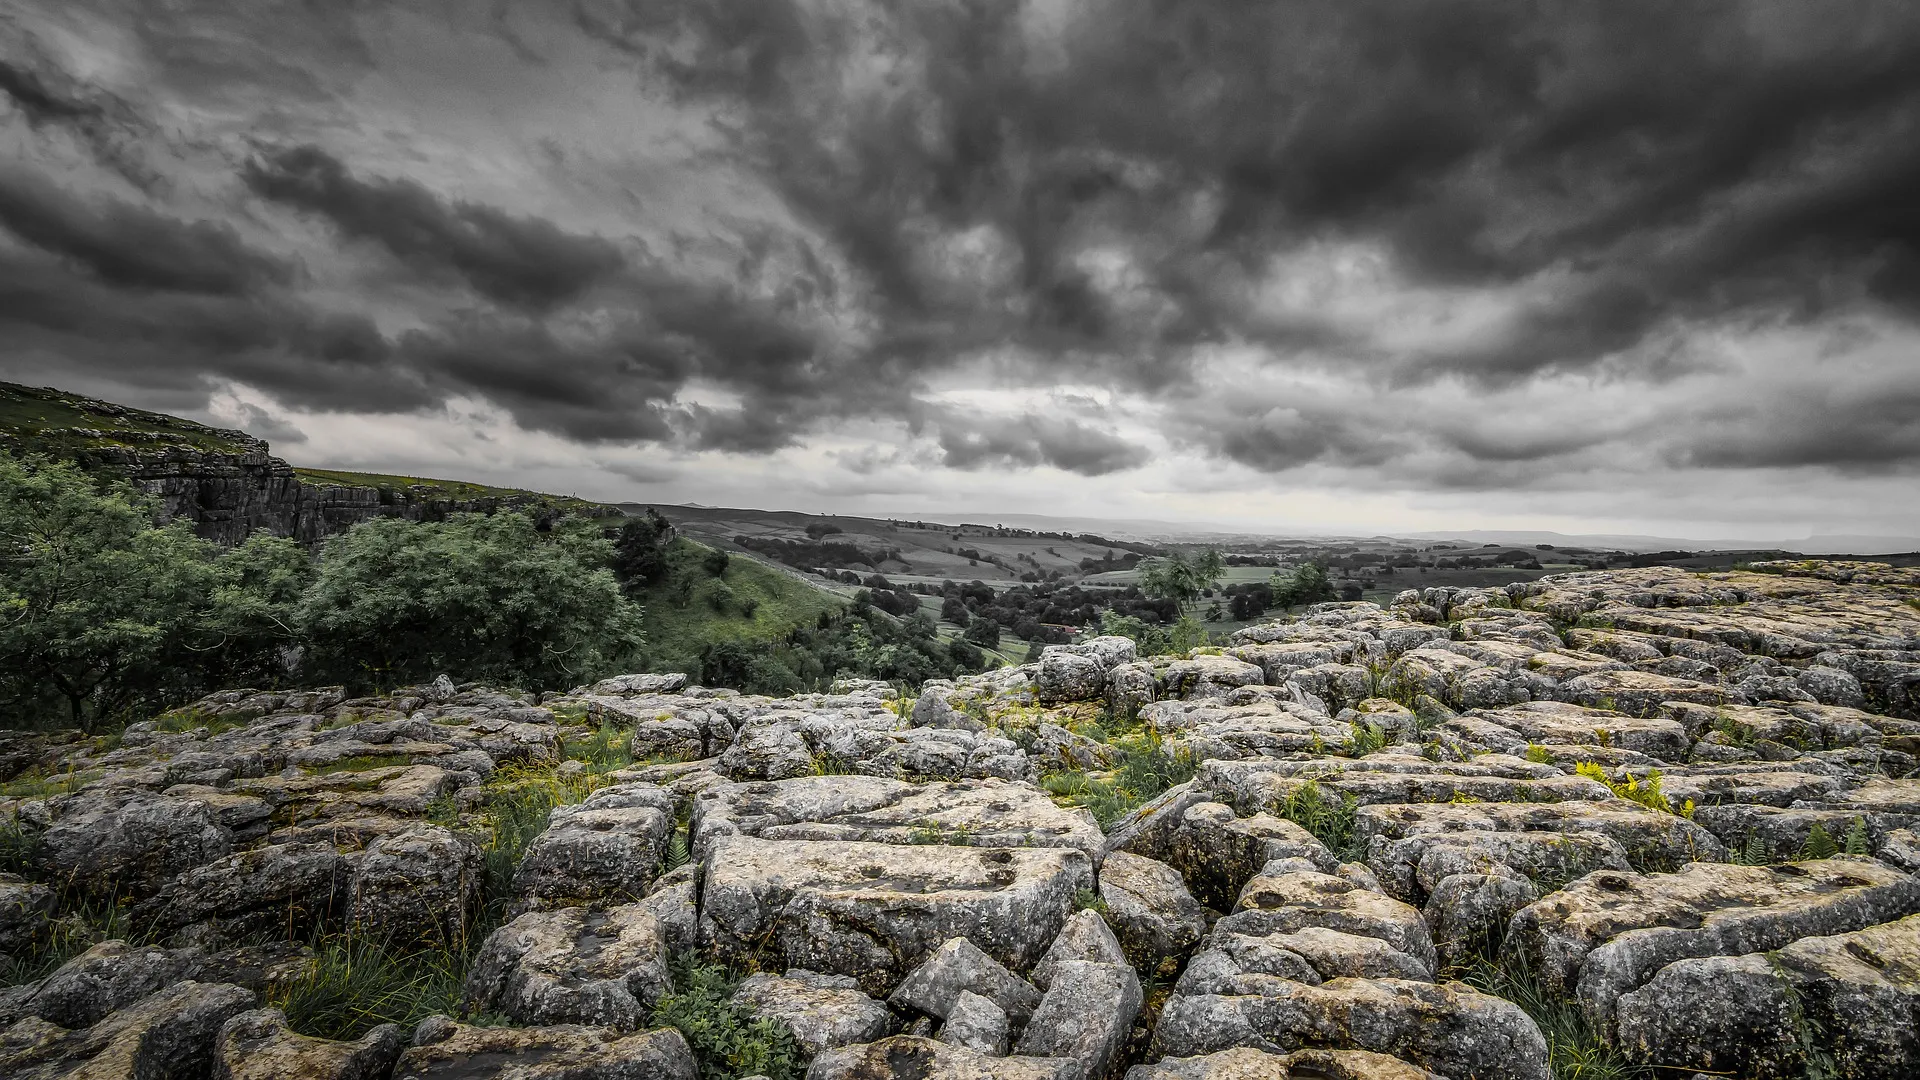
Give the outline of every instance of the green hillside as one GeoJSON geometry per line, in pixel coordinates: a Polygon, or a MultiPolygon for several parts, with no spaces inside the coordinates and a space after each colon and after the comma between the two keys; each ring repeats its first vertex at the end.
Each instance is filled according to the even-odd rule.
{"type": "Polygon", "coordinates": [[[88,450],[177,446],[227,453],[242,453],[256,449],[242,433],[213,428],[183,418],[120,406],[53,389],[0,382],[0,446],[10,442],[22,448],[65,456],[88,450]]]}
{"type": "Polygon", "coordinates": [[[702,544],[682,538],[672,541],[666,552],[667,570],[660,581],[647,587],[639,598],[645,609],[648,667],[654,670],[698,673],[700,652],[707,643],[730,640],[767,641],[780,639],[796,628],[814,625],[822,614],[843,611],[846,602],[790,573],[739,554],[731,555],[718,578],[703,564],[715,552],[702,544]]]}
{"type": "Polygon", "coordinates": [[[568,510],[575,510],[603,505],[572,497],[520,489],[498,487],[464,481],[362,472],[296,467],[294,471],[299,479],[307,484],[373,488],[381,492],[387,501],[416,500],[442,500],[462,503],[495,500],[512,504],[537,502],[568,510]]]}

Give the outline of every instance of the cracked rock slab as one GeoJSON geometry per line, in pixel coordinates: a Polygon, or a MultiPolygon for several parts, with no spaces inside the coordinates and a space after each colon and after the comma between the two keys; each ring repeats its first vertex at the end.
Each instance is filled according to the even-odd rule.
{"type": "Polygon", "coordinates": [[[766,841],[742,835],[715,840],[708,857],[700,910],[700,941],[725,961],[770,957],[783,966],[857,977],[863,989],[877,996],[887,994],[915,964],[953,938],[964,937],[1016,972],[1030,970],[1072,911],[1076,893],[1093,885],[1092,863],[1085,853],[1071,848],[984,848],[851,842],[766,841]]]}

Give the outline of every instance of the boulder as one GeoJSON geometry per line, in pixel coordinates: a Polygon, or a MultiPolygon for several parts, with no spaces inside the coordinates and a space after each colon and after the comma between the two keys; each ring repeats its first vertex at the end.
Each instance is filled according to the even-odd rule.
{"type": "Polygon", "coordinates": [[[42,979],[0,990],[0,1028],[31,1015],[64,1028],[77,1029],[94,1025],[110,1014],[188,977],[196,958],[187,953],[150,946],[135,948],[117,939],[95,944],[42,979]]]}
{"type": "Polygon", "coordinates": [[[995,1057],[1006,1056],[1010,1046],[1010,1021],[1005,1011],[990,999],[963,989],[955,998],[940,1029],[938,1038],[945,1043],[995,1057]]]}
{"type": "Polygon", "coordinates": [[[1532,1019],[1516,1005],[1454,983],[1442,985],[1409,980],[1337,978],[1316,986],[1283,979],[1269,980],[1258,994],[1171,996],[1161,1012],[1153,1040],[1154,1053],[1171,1057],[1200,1055],[1243,1046],[1278,1054],[1304,1047],[1366,1050],[1406,1060],[1446,1077],[1472,1077],[1478,1080],[1549,1080],[1547,1044],[1532,1019]]]}
{"type": "MultiPolygon", "coordinates": [[[[233,847],[233,831],[220,823],[220,811],[206,800],[165,796],[130,788],[88,789],[47,800],[54,820],[40,835],[35,857],[46,877],[86,894],[150,896],[175,875],[229,855],[233,847]]],[[[249,800],[263,818],[269,807],[259,800],[249,800]]]]}
{"type": "MultiPolygon", "coordinates": [[[[962,991],[989,999],[1017,1025],[1025,1023],[1042,1000],[1041,993],[963,937],[957,937],[943,944],[902,980],[889,999],[889,1004],[904,1011],[915,1011],[943,1019],[948,1018],[962,991]]],[[[1063,970],[1057,962],[1052,971],[1063,970]]]]}
{"type": "Polygon", "coordinates": [[[1099,892],[1107,907],[1106,918],[1114,930],[1131,964],[1143,971],[1153,973],[1164,959],[1183,957],[1208,930],[1205,911],[1188,890],[1180,873],[1162,862],[1117,850],[1106,857],[1099,872],[1099,892]]]}
{"type": "Polygon", "coordinates": [[[885,1005],[860,991],[856,980],[850,977],[826,975],[794,968],[779,976],[768,973],[753,974],[739,984],[731,1001],[758,1016],[768,1017],[785,1024],[808,1053],[815,1055],[835,1047],[875,1041],[891,1033],[894,1018],[885,1005]]]}
{"type": "Polygon", "coordinates": [[[19,1021],[0,1035],[0,1075],[12,1080],[53,1080],[65,1077],[126,1077],[141,1080],[195,1080],[209,1075],[214,1066],[217,1039],[225,1021],[255,1006],[255,994],[238,986],[187,981],[172,985],[112,1013],[88,1028],[69,1030],[35,1017],[19,1021]]]}
{"type": "Polygon", "coordinates": [[[700,941],[728,962],[768,956],[784,966],[854,976],[870,994],[887,994],[918,961],[954,937],[965,937],[1014,970],[1029,970],[1070,915],[1077,892],[1093,885],[1092,863],[1083,852],[1067,848],[1008,849],[846,842],[765,841],[744,835],[717,839],[710,848],[700,908],[700,941]]]}
{"type": "Polygon", "coordinates": [[[1817,1067],[1825,1075],[1892,1080],[1920,1074],[1920,971],[1920,915],[1840,935],[1803,938],[1773,952],[1679,960],[1664,967],[1640,989],[1621,995],[1617,1008],[1618,1043],[1636,1060],[1768,1080],[1786,1080],[1811,1075],[1817,1067]]]}
{"type": "Polygon", "coordinates": [[[470,1011],[501,1014],[520,1024],[588,1024],[632,1032],[644,1023],[658,999],[671,988],[667,945],[660,921],[641,904],[631,904],[600,912],[578,907],[524,914],[489,935],[475,959],[463,988],[470,1011]]]}
{"type": "Polygon", "coordinates": [[[944,693],[937,689],[927,687],[916,699],[911,714],[912,726],[979,732],[985,730],[985,725],[978,720],[953,708],[944,693]]]}
{"type": "Polygon", "coordinates": [[[1075,1063],[1077,1069],[1067,1074],[1077,1080],[1096,1080],[1108,1074],[1125,1044],[1143,1001],[1139,978],[1132,966],[1066,961],[1055,967],[1050,987],[1026,1025],[1014,1050],[1024,1056],[1062,1058],[1075,1063]]]}
{"type": "Polygon", "coordinates": [[[1344,1050],[1297,1050],[1282,1054],[1242,1047],[1197,1057],[1167,1058],[1157,1063],[1137,1065],[1128,1071],[1124,1080],[1446,1080],[1434,1073],[1396,1058],[1364,1051],[1344,1050]]]}
{"type": "Polygon", "coordinates": [[[353,1041],[334,1041],[299,1035],[289,1029],[284,1015],[278,1009],[260,1009],[241,1013],[226,1021],[219,1031],[212,1080],[386,1080],[407,1043],[406,1034],[395,1024],[382,1025],[353,1041]]]}
{"type": "Polygon", "coordinates": [[[644,896],[658,868],[674,823],[674,800],[668,792],[649,784],[628,784],[598,789],[579,804],[554,808],[547,829],[530,844],[516,871],[515,887],[533,906],[605,905],[626,903],[644,896]]]}
{"type": "Polygon", "coordinates": [[[1082,909],[1069,918],[1059,934],[1054,939],[1031,975],[1031,983],[1043,990],[1049,987],[1054,970],[1063,962],[1073,960],[1095,963],[1123,964],[1129,961],[1118,940],[1104,918],[1098,912],[1082,909]]]}
{"type": "Polygon", "coordinates": [[[1345,977],[1429,980],[1432,971],[1416,958],[1379,939],[1320,927],[1307,928],[1261,935],[1239,933],[1230,929],[1215,932],[1187,965],[1176,984],[1176,992],[1189,995],[1258,992],[1270,977],[1317,985],[1331,979],[1345,977]]]}
{"type": "Polygon", "coordinates": [[[134,922],[157,936],[211,944],[269,932],[295,938],[337,927],[346,907],[353,861],[329,843],[304,842],[269,845],[229,855],[183,872],[134,909],[134,922]]]}
{"type": "Polygon", "coordinates": [[[1548,994],[1576,998],[1589,1023],[1605,1036],[1613,1033],[1615,1004],[1622,994],[1638,989],[1668,964],[1681,959],[1754,953],[1781,948],[1800,938],[1846,933],[1920,912],[1920,881],[1871,859],[1841,859],[1754,867],[1695,862],[1672,874],[1637,875],[1606,871],[1593,873],[1519,911],[1512,917],[1505,945],[1510,956],[1528,966],[1548,994]]]}
{"type": "Polygon", "coordinates": [[[1344,878],[1287,867],[1283,863],[1276,873],[1263,873],[1247,883],[1234,913],[1218,921],[1214,930],[1262,936],[1316,927],[1377,939],[1415,959],[1429,977],[1436,967],[1436,953],[1426,924],[1415,908],[1344,878]]]}
{"type": "Polygon", "coordinates": [[[1072,1062],[1049,1059],[991,1056],[978,1051],[918,1036],[900,1035],[877,1042],[831,1050],[815,1058],[807,1074],[808,1080],[875,1080],[912,1077],[916,1080],[1067,1080],[1078,1075],[1072,1062]]]}
{"type": "Polygon", "coordinates": [[[1040,702],[1048,704],[1093,700],[1100,697],[1105,688],[1107,668],[1096,658],[1076,651],[1074,646],[1049,645],[1044,648],[1036,676],[1036,684],[1040,702]]]}
{"type": "Polygon", "coordinates": [[[626,1035],[600,1028],[569,1025],[529,1028],[487,1028],[462,1025],[443,1016],[427,1018],[415,1030],[412,1046],[401,1055],[392,1080],[698,1080],[698,1070],[690,1048],[678,1030],[662,1029],[626,1035]]]}
{"type": "Polygon", "coordinates": [[[346,924],[351,932],[394,943],[417,942],[449,946],[461,939],[469,916],[479,903],[485,870],[483,854],[476,844],[440,826],[420,823],[398,832],[378,838],[354,859],[346,906],[346,924]]]}

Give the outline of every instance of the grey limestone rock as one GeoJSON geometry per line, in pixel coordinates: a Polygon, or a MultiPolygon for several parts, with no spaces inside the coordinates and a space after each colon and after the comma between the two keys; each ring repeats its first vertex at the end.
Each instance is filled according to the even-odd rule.
{"type": "Polygon", "coordinates": [[[741,982],[731,1001],[757,1015],[770,1017],[785,1024],[810,1055],[844,1045],[874,1041],[890,1034],[894,1019],[885,1005],[862,992],[852,977],[826,975],[794,968],[783,975],[756,973],[741,982]]]}
{"type": "Polygon", "coordinates": [[[1043,990],[1049,986],[1054,969],[1064,961],[1075,960],[1097,963],[1123,964],[1129,962],[1123,948],[1105,919],[1097,911],[1081,910],[1072,914],[1032,972],[1031,983],[1043,990]]]}
{"type": "Polygon", "coordinates": [[[498,1012],[521,1024],[591,1024],[630,1032],[641,1026],[660,997],[671,988],[667,943],[659,920],[642,905],[632,904],[598,912],[579,907],[524,914],[492,933],[482,945],[464,986],[469,1008],[482,1012],[498,1012]]]}
{"type": "Polygon", "coordinates": [[[403,1052],[393,1072],[393,1080],[698,1080],[697,1066],[685,1038],[673,1028],[625,1034],[594,1027],[567,1025],[527,1028],[487,1028],[462,1025],[442,1016],[426,1019],[415,1029],[412,1046],[403,1052]]]}
{"type": "Polygon", "coordinates": [[[596,790],[579,804],[554,808],[547,829],[529,846],[516,872],[516,888],[534,906],[588,904],[620,904],[644,897],[659,864],[674,821],[674,799],[668,792],[649,784],[625,784],[596,790]]]}
{"type": "Polygon", "coordinates": [[[212,1080],[386,1080],[407,1043],[406,1034],[395,1024],[382,1024],[357,1040],[337,1041],[299,1035],[289,1030],[284,1014],[278,1009],[260,1009],[241,1013],[227,1020],[218,1033],[212,1080]]]}
{"type": "Polygon", "coordinates": [[[877,1042],[835,1049],[816,1057],[807,1074],[808,1080],[876,1080],[911,1077],[917,1080],[1069,1080],[1077,1075],[1073,1062],[1055,1059],[1022,1057],[998,1057],[917,1035],[897,1035],[877,1042]]]}
{"type": "Polygon", "coordinates": [[[1077,1067],[1070,1075],[1080,1080],[1096,1080],[1109,1072],[1125,1044],[1142,1004],[1142,991],[1137,973],[1131,966],[1067,961],[1055,967],[1049,989],[1025,1026],[1015,1049],[1018,1055],[1061,1058],[1074,1062],[1077,1067]]]}
{"type": "Polygon", "coordinates": [[[1204,910],[1188,890],[1180,873],[1166,864],[1142,856],[1116,851],[1106,857],[1099,872],[1099,892],[1107,907],[1106,916],[1133,966],[1152,973],[1163,960],[1183,957],[1208,929],[1204,910]]]}
{"type": "Polygon", "coordinates": [[[33,1016],[18,1022],[0,1035],[0,1075],[12,1080],[51,1080],[68,1077],[128,1077],[140,1080],[197,1080],[212,1071],[221,1026],[230,1018],[255,1006],[255,994],[238,986],[185,981],[174,984],[114,1012],[89,1027],[70,1030],[33,1016]]]}
{"type": "Polygon", "coordinates": [[[1010,1046],[1010,1023],[1006,1012],[990,999],[963,989],[956,997],[948,1012],[938,1037],[942,1042],[995,1057],[1006,1056],[1010,1046]]]}
{"type": "Polygon", "coordinates": [[[1017,1024],[1024,1024],[1041,1001],[1041,993],[962,936],[946,941],[902,980],[889,999],[889,1003],[899,1009],[916,1011],[947,1019],[962,991],[988,998],[1017,1024]]]}

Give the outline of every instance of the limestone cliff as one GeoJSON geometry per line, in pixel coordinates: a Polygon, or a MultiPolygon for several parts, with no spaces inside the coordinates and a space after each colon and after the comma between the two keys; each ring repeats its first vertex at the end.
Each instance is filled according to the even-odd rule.
{"type": "Polygon", "coordinates": [[[270,453],[269,443],[241,431],[215,428],[164,414],[141,411],[54,390],[0,383],[0,451],[65,457],[90,470],[123,477],[158,500],[164,520],[189,520],[200,535],[224,544],[236,544],[257,529],[312,545],[369,518],[388,516],[428,520],[459,512],[517,509],[548,516],[570,513],[617,515],[616,509],[576,499],[455,482],[298,469],[270,453]]]}

